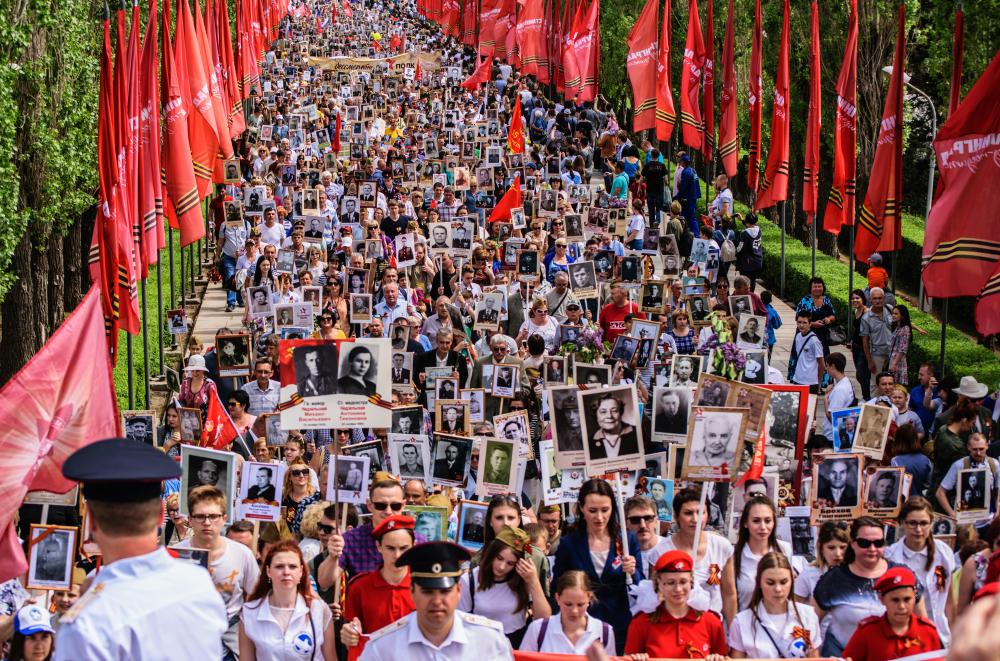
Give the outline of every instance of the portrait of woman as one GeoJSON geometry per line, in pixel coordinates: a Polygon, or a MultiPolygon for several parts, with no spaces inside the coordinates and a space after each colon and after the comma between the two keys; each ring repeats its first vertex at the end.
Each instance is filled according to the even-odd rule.
{"type": "Polygon", "coordinates": [[[364,346],[358,346],[351,349],[345,361],[341,367],[341,372],[344,376],[338,379],[339,394],[368,396],[373,395],[377,389],[374,379],[377,369],[377,362],[371,350],[364,346]]]}

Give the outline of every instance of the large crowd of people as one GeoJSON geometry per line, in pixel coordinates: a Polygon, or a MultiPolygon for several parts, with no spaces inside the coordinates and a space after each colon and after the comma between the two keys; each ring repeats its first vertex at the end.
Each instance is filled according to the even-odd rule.
{"type": "Polygon", "coordinates": [[[6,659],[505,659],[516,650],[633,658],[794,658],[824,656],[879,661],[947,648],[976,659],[978,641],[958,642],[955,628],[982,626],[993,613],[978,602],[998,591],[998,397],[970,376],[939,378],[938,366],[906,362],[913,328],[877,264],[851,297],[853,320],[840,319],[819,276],[796,303],[787,364],[772,361],[782,318],[762,284],[765,244],[754,213],[740,214],[724,173],[715,176],[709,201],[687,152],[666,153],[627,132],[604,97],[578,105],[498,57],[485,85],[461,85],[477,66],[477,54],[405,2],[374,0],[355,5],[294,2],[261,66],[258,94],[210,208],[217,265],[232,322],[210,347],[190,338],[180,388],[162,414],[160,430],[88,446],[66,461],[65,476],[81,482],[85,505],[24,503],[18,525],[32,564],[27,576],[0,584],[0,637],[10,642],[6,659]],[[301,399],[338,393],[390,400],[392,426],[288,429],[280,424],[288,383],[301,399]],[[216,397],[241,436],[219,452],[190,457],[216,397]],[[282,343],[309,338],[344,344],[346,361],[334,372],[319,349],[282,361],[282,343]],[[352,339],[391,342],[391,365],[375,366],[372,350],[352,339]],[[73,548],[53,543],[47,571],[41,541],[76,529],[73,548]],[[246,518],[246,504],[272,504],[271,515],[246,518]],[[391,375],[391,392],[380,393],[376,371],[391,375]],[[346,460],[364,456],[369,472],[346,460]]]}

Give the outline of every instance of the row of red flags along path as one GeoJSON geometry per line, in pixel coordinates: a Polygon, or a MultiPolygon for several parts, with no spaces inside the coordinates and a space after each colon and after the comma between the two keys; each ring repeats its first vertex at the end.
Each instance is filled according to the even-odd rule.
{"type": "Polygon", "coordinates": [[[171,45],[169,3],[162,7],[162,63],[157,59],[159,18],[156,0],[151,0],[144,40],[140,46],[140,19],[138,5],[132,7],[130,26],[123,8],[116,11],[116,38],[112,47],[110,15],[105,18],[100,78],[98,132],[99,208],[89,260],[92,280],[100,284],[109,345],[114,353],[119,328],[136,335],[140,328],[136,283],[158,259],[159,250],[165,246],[163,220],[180,232],[181,246],[187,246],[205,236],[200,202],[210,191],[213,181],[221,181],[222,159],[233,157],[232,140],[246,129],[242,105],[259,86],[259,64],[267,45],[275,38],[282,11],[277,0],[240,0],[237,5],[237,39],[234,53],[227,2],[207,0],[203,12],[195,0],[196,11],[192,11],[187,0],[178,0],[177,28],[171,45]]]}

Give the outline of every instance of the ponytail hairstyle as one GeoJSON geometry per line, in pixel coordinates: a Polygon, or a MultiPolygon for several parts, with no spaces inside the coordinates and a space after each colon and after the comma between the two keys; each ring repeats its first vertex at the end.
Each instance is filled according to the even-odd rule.
{"type": "MultiPolygon", "coordinates": [[[[772,551],[765,554],[758,563],[754,589],[749,604],[749,609],[754,620],[758,622],[757,607],[763,600],[763,593],[761,585],[763,573],[770,569],[780,569],[789,571],[790,582],[794,583],[795,574],[788,558],[781,551],[772,551]]],[[[794,590],[790,589],[787,601],[791,603],[797,621],[802,625],[802,619],[795,601],[791,596],[794,590]]]]}
{"type": "Polygon", "coordinates": [[[735,546],[733,557],[735,577],[740,577],[742,552],[749,541],[749,531],[747,524],[751,510],[757,506],[767,507],[771,512],[774,525],[768,538],[768,550],[781,552],[776,537],[777,519],[776,509],[770,498],[761,494],[753,496],[747,500],[742,511],[739,523],[738,540],[735,546]]]}
{"type": "Polygon", "coordinates": [[[930,570],[933,565],[935,557],[935,542],[933,534],[934,509],[929,501],[925,498],[921,496],[913,496],[904,501],[897,519],[898,523],[902,525],[909,514],[913,512],[923,511],[929,516],[932,524],[928,532],[927,543],[927,559],[925,565],[925,571],[930,570]]]}

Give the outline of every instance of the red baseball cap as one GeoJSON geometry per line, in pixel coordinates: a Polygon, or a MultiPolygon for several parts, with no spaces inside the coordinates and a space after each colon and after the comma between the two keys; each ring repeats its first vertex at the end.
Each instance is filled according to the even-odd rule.
{"type": "Polygon", "coordinates": [[[693,562],[691,557],[688,553],[678,550],[670,550],[660,556],[655,566],[655,571],[658,572],[674,573],[679,572],[691,572],[693,569],[693,562]]]}
{"type": "Polygon", "coordinates": [[[893,590],[907,587],[916,588],[916,578],[912,571],[904,567],[892,567],[876,581],[874,587],[876,591],[883,595],[893,590]]]}

